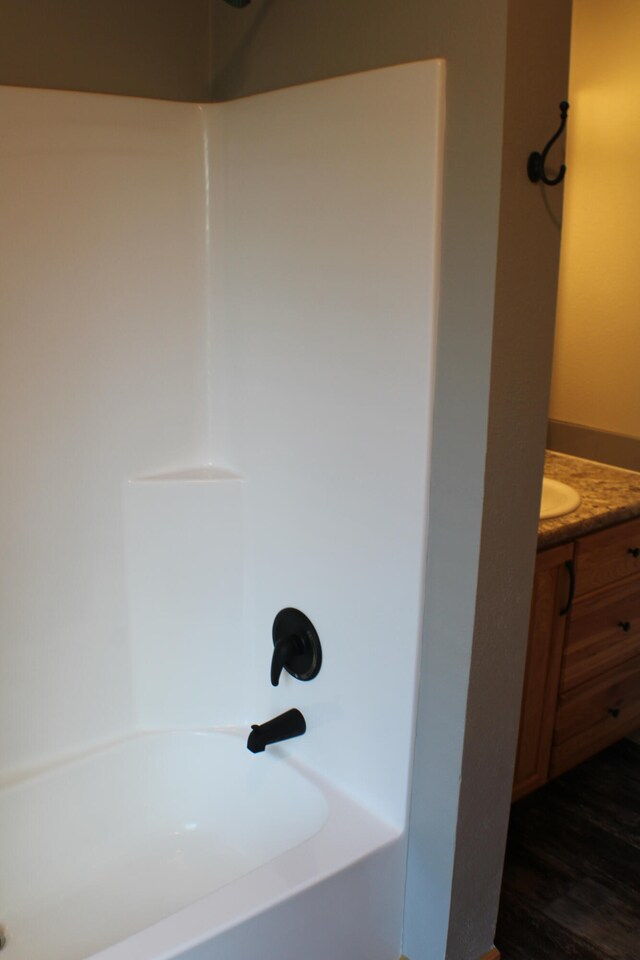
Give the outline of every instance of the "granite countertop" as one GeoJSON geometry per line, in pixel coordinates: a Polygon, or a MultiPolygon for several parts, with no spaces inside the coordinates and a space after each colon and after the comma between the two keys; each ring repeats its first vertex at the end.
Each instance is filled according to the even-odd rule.
{"type": "Polygon", "coordinates": [[[582,500],[580,506],[573,512],[561,517],[540,521],[538,529],[538,549],[542,549],[568,541],[603,528],[640,516],[640,473],[551,451],[546,451],[544,475],[570,485],[580,493],[582,500]]]}

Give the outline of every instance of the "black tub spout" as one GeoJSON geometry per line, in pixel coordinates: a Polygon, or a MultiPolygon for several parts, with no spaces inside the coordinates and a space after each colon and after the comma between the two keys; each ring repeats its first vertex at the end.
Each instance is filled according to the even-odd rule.
{"type": "Polygon", "coordinates": [[[247,743],[247,748],[254,753],[263,752],[266,746],[303,735],[306,730],[306,723],[304,717],[300,711],[294,708],[260,725],[253,724],[247,743]]]}

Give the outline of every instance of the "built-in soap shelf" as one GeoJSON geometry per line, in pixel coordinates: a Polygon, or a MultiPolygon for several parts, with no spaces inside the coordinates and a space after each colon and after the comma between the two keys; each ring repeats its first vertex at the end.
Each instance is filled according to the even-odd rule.
{"type": "Polygon", "coordinates": [[[203,465],[164,473],[154,474],[131,478],[130,483],[162,482],[169,483],[178,483],[232,481],[242,481],[243,477],[234,471],[212,465],[203,465]]]}
{"type": "Polygon", "coordinates": [[[138,726],[143,728],[240,722],[244,719],[238,695],[241,658],[237,649],[243,635],[243,530],[242,477],[229,469],[208,464],[136,477],[126,481],[123,492],[126,565],[134,704],[138,726]]]}

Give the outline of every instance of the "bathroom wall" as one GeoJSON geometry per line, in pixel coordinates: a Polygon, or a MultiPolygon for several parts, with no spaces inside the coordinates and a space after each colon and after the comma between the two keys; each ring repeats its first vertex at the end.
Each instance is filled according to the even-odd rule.
{"type": "Polygon", "coordinates": [[[209,435],[212,467],[135,479],[125,490],[135,718],[143,727],[261,722],[295,705],[306,714],[308,733],[283,747],[401,829],[406,820],[422,600],[435,329],[442,132],[443,65],[431,62],[373,71],[205,107],[206,203],[210,216],[206,244],[211,270],[208,371],[209,435]],[[304,684],[284,675],[277,690],[270,685],[271,629],[276,612],[291,605],[309,614],[320,634],[324,651],[322,671],[314,683],[304,684]]]}
{"type": "Polygon", "coordinates": [[[2,237],[2,525],[11,535],[2,557],[2,770],[7,773],[139,728],[248,724],[297,705],[307,715],[308,735],[281,749],[296,755],[401,829],[406,819],[421,618],[436,312],[444,66],[422,62],[205,107],[90,95],[2,88],[2,237]],[[285,676],[276,691],[269,684],[272,618],[284,606],[298,606],[314,619],[324,644],[323,672],[308,686],[285,676]]]}
{"type": "Polygon", "coordinates": [[[208,309],[202,126],[199,108],[156,102],[4,87],[0,91],[0,224],[0,283],[3,319],[0,329],[0,527],[4,533],[0,563],[0,634],[3,640],[0,679],[0,771],[36,763],[132,728],[133,690],[124,563],[123,484],[127,479],[208,462],[209,427],[206,400],[206,328],[208,309]]]}
{"type": "Polygon", "coordinates": [[[210,46],[209,29],[211,6],[223,0],[128,0],[54,0],[3,0],[0,4],[0,84],[97,92],[169,99],[198,101],[208,99],[210,46]]]}
{"type": "Polygon", "coordinates": [[[506,79],[498,257],[496,276],[485,491],[479,577],[462,777],[468,788],[461,795],[454,880],[459,894],[453,899],[448,958],[478,958],[473,932],[485,926],[499,900],[504,847],[509,816],[515,747],[518,732],[534,570],[551,370],[560,243],[557,221],[562,209],[562,187],[551,190],[531,183],[526,174],[526,160],[533,145],[545,143],[567,89],[571,14],[571,0],[511,0],[507,28],[506,79]],[[481,886],[468,883],[468,876],[481,865],[492,877],[481,886]],[[499,798],[487,791],[486,775],[504,786],[499,798]]]}
{"type": "Polygon", "coordinates": [[[581,443],[568,451],[610,459],[640,469],[640,403],[637,390],[637,373],[640,362],[640,327],[637,320],[640,285],[636,253],[640,243],[640,187],[637,174],[640,139],[637,117],[640,106],[640,9],[634,0],[613,0],[605,6],[595,0],[574,0],[570,87],[570,104],[562,251],[550,416],[555,440],[581,443]],[[591,434],[591,448],[584,445],[591,434]]]}
{"type": "Polygon", "coordinates": [[[216,304],[222,316],[223,367],[214,369],[214,380],[226,382],[227,425],[221,436],[223,459],[245,478],[246,631],[252,649],[246,668],[252,683],[249,721],[260,722],[295,705],[306,714],[308,733],[285,748],[399,827],[405,822],[415,703],[416,669],[420,634],[437,288],[443,64],[421,62],[319,82],[218,105],[211,115],[212,142],[224,142],[224,152],[213,151],[213,185],[223,183],[223,219],[217,227],[224,242],[214,246],[216,304]],[[299,607],[313,620],[323,643],[323,667],[317,679],[305,685],[285,675],[277,689],[270,687],[271,627],[276,612],[287,606],[299,607]]]}

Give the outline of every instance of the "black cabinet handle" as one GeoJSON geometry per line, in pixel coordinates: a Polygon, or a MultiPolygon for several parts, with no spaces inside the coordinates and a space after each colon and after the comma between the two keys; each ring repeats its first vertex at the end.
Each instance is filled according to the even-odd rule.
{"type": "Polygon", "coordinates": [[[570,576],[569,594],[566,606],[560,610],[560,615],[563,616],[569,612],[573,603],[575,591],[575,568],[573,560],[569,560],[565,562],[565,567],[570,576]]]}
{"type": "Polygon", "coordinates": [[[620,621],[617,625],[626,633],[627,631],[628,633],[631,628],[631,623],[628,621],[620,621]]]}
{"type": "Polygon", "coordinates": [[[628,549],[628,553],[630,554],[635,558],[636,558],[640,557],[640,547],[634,547],[628,549]]]}

